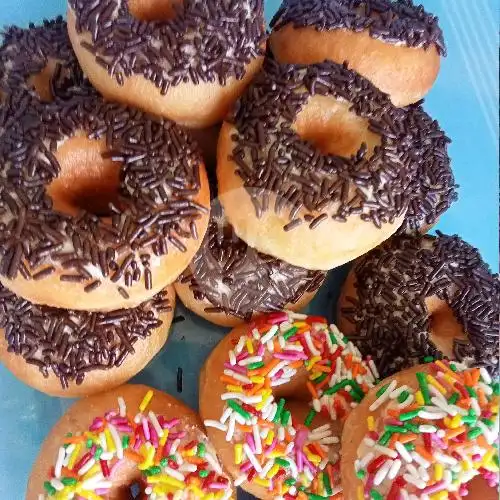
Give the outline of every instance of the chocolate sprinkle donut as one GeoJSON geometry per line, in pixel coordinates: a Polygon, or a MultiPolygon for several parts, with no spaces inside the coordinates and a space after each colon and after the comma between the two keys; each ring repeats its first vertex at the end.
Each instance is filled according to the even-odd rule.
{"type": "Polygon", "coordinates": [[[207,313],[223,313],[249,320],[254,312],[262,313],[282,310],[285,305],[297,302],[305,292],[315,292],[324,281],[326,273],[319,271],[311,271],[294,266],[268,255],[261,253],[250,247],[236,235],[233,229],[226,221],[220,204],[213,203],[209,227],[201,247],[180,279],[180,283],[188,283],[196,300],[207,300],[212,306],[204,308],[207,313]]]}
{"type": "Polygon", "coordinates": [[[341,65],[332,62],[310,65],[282,65],[268,59],[264,69],[237,104],[234,114],[230,119],[238,132],[231,137],[235,143],[231,158],[237,165],[237,173],[242,179],[259,218],[269,205],[269,192],[277,194],[277,202],[273,208],[278,213],[286,207],[289,214],[289,222],[283,227],[286,232],[305,222],[313,229],[330,215],[324,212],[328,205],[335,203],[336,209],[332,216],[335,221],[345,222],[349,216],[358,216],[378,227],[393,221],[405,213],[410,201],[410,181],[427,158],[421,154],[416,137],[421,138],[428,130],[425,120],[407,121],[407,111],[394,107],[387,96],[358,74],[341,65]],[[357,153],[348,158],[329,154],[323,154],[312,144],[302,139],[292,128],[295,118],[310,97],[317,94],[333,96],[350,104],[350,111],[369,121],[369,129],[380,136],[380,146],[376,146],[370,157],[366,147],[363,143],[357,153]],[[307,213],[304,218],[296,217],[301,209],[320,214],[307,213]]]}
{"type": "Polygon", "coordinates": [[[22,135],[6,133],[0,153],[0,274],[12,280],[20,274],[26,279],[42,280],[54,272],[56,265],[64,270],[60,277],[61,281],[81,283],[82,290],[89,294],[101,285],[101,279],[108,277],[116,286],[116,292],[127,299],[127,288],[142,280],[148,290],[153,288],[153,274],[150,268],[150,251],[156,256],[166,255],[170,248],[185,252],[184,240],[197,237],[196,220],[209,210],[192,199],[200,190],[200,170],[201,158],[194,144],[181,128],[169,121],[149,116],[137,110],[113,103],[107,103],[95,96],[75,98],[43,107],[39,123],[25,129],[22,135]],[[105,138],[109,157],[120,162],[120,203],[110,205],[110,216],[106,220],[84,211],[74,217],[54,210],[51,198],[47,195],[47,186],[60,174],[60,166],[54,154],[60,141],[72,136],[78,130],[84,131],[90,139],[105,138]]]}
{"type": "Polygon", "coordinates": [[[263,19],[263,0],[184,0],[175,19],[150,22],[138,20],[130,13],[127,0],[69,0],[69,5],[76,15],[76,32],[91,34],[92,43],[82,42],[82,46],[95,56],[96,62],[109,72],[119,85],[123,85],[125,79],[133,75],[140,75],[154,83],[163,96],[170,88],[189,81],[196,83],[218,81],[222,86],[230,76],[240,80],[244,75],[246,65],[253,59],[263,53],[261,46],[266,37],[263,19]]]}
{"type": "Polygon", "coordinates": [[[442,354],[429,339],[430,318],[424,300],[434,295],[446,302],[466,334],[468,341],[455,339],[453,348],[456,359],[463,361],[472,360],[474,365],[483,366],[492,374],[499,375],[500,283],[498,275],[493,275],[477,250],[456,236],[448,236],[438,233],[438,237],[424,236],[417,237],[403,236],[395,237],[362,258],[354,267],[357,299],[348,296],[347,301],[352,304],[340,310],[346,319],[355,325],[356,335],[350,337],[364,353],[373,355],[382,375],[386,376],[421,362],[426,355],[441,359],[442,354]]]}
{"type": "Polygon", "coordinates": [[[68,35],[66,23],[61,16],[51,20],[44,20],[42,24],[38,26],[30,24],[28,30],[14,26],[8,26],[3,33],[3,42],[0,48],[0,90],[7,95],[18,93],[22,91],[27,92],[34,98],[36,104],[40,99],[28,82],[29,77],[39,74],[47,65],[50,60],[56,61],[54,71],[49,81],[52,99],[67,99],[78,93],[88,94],[93,91],[88,81],[84,76],[71,46],[68,35]]]}
{"type": "Polygon", "coordinates": [[[413,142],[416,170],[413,174],[409,189],[409,200],[408,207],[403,224],[399,229],[398,233],[414,234],[422,232],[437,223],[440,217],[458,199],[457,186],[451,167],[447,147],[451,141],[439,126],[438,122],[434,120],[423,110],[420,102],[407,108],[406,126],[413,131],[413,142]]]}
{"type": "Polygon", "coordinates": [[[426,12],[421,5],[415,6],[412,0],[283,0],[282,5],[273,18],[270,25],[273,30],[278,30],[290,23],[296,28],[312,26],[318,31],[345,29],[357,32],[368,30],[371,37],[392,44],[403,43],[409,47],[428,49],[433,44],[440,55],[446,56],[446,48],[442,31],[438,24],[438,18],[426,12]]]}
{"type": "Polygon", "coordinates": [[[37,366],[45,378],[52,371],[59,379],[63,389],[68,389],[70,381],[79,385],[83,383],[86,373],[95,370],[106,370],[121,366],[127,356],[135,354],[134,345],[140,340],[147,339],[153,330],[161,326],[162,322],[159,318],[159,313],[172,311],[167,292],[161,292],[152,299],[135,308],[102,313],[67,310],[35,305],[15,295],[0,285],[0,325],[8,345],[8,351],[24,358],[25,362],[37,366]]]}
{"type": "Polygon", "coordinates": [[[3,40],[0,49],[0,137],[8,130],[23,133],[19,129],[23,123],[33,124],[39,123],[40,109],[44,104],[29,79],[43,71],[51,60],[55,63],[52,74],[46,75],[51,95],[51,100],[68,99],[76,95],[89,95],[96,92],[83,74],[69,41],[66,22],[60,16],[53,20],[44,20],[41,25],[30,24],[28,30],[10,25],[3,30],[3,40]]]}

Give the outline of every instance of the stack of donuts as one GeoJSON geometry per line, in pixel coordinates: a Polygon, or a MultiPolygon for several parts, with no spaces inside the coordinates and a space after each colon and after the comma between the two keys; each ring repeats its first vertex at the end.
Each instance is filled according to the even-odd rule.
{"type": "Polygon", "coordinates": [[[21,381],[51,396],[86,396],[73,405],[54,427],[43,444],[28,483],[28,499],[42,500],[126,498],[229,500],[239,486],[259,498],[297,499],[441,499],[493,494],[498,485],[500,283],[477,251],[457,236],[426,235],[458,197],[447,149],[450,139],[424,110],[422,100],[434,83],[447,50],[437,18],[409,0],[284,0],[266,32],[263,0],[68,0],[67,16],[26,28],[7,27],[0,53],[0,361],[21,381]],[[188,310],[217,325],[233,327],[207,359],[199,378],[201,418],[169,395],[146,386],[124,385],[164,347],[173,318],[177,294],[188,310]],[[338,305],[339,329],[324,318],[301,313],[323,284],[329,270],[355,260],[338,305]]]}
{"type": "Polygon", "coordinates": [[[106,101],[94,91],[80,69],[70,43],[65,21],[58,19],[27,30],[12,28],[7,31],[1,51],[3,66],[2,82],[7,96],[2,108],[5,124],[1,143],[0,234],[0,290],[2,341],[2,361],[22,380],[47,393],[67,396],[88,394],[120,385],[144,367],[165,343],[172,318],[175,299],[171,284],[199,247],[192,233],[205,232],[208,218],[208,188],[202,160],[193,143],[175,124],[150,117],[135,109],[106,101]]]}
{"type": "Polygon", "coordinates": [[[28,498],[128,498],[135,481],[139,494],[153,498],[170,497],[229,499],[234,489],[205,433],[199,417],[170,396],[143,386],[120,386],[141,370],[165,345],[174,313],[175,293],[172,285],[199,249],[209,224],[210,192],[202,153],[187,127],[206,128],[221,121],[262,64],[265,40],[262,2],[251,0],[219,6],[217,1],[149,6],[141,2],[69,2],[67,21],[60,18],[27,28],[7,27],[0,50],[0,296],[1,362],[23,381],[50,396],[86,396],[111,390],[104,396],[89,397],[72,407],[50,434],[33,470],[28,489],[28,498]]]}

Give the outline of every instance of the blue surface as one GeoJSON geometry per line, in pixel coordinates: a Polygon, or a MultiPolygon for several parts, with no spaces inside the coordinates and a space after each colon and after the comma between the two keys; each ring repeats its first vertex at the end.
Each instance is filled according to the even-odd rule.
{"type": "MultiPolygon", "coordinates": [[[[437,228],[446,233],[457,233],[480,250],[485,259],[496,272],[499,266],[498,213],[499,160],[498,155],[498,24],[500,7],[498,0],[423,0],[424,5],[440,18],[447,42],[449,54],[443,61],[441,73],[426,102],[426,110],[439,121],[453,141],[450,150],[456,179],[460,185],[459,200],[442,218],[437,228]]],[[[3,434],[0,449],[0,499],[15,500],[24,498],[25,484],[34,458],[44,436],[68,406],[70,401],[45,396],[21,384],[4,368],[0,366],[0,428],[3,434]]],[[[186,316],[186,321],[175,325],[165,348],[135,380],[148,384],[176,395],[192,407],[197,408],[198,374],[204,359],[226,330],[214,327],[203,320],[193,317],[179,305],[176,313],[186,316]],[[179,366],[184,370],[184,391],[180,394],[176,394],[176,374],[179,366]]],[[[13,24],[27,25],[29,21],[39,22],[43,17],[49,17],[65,13],[64,0],[1,0],[0,25],[13,24]]],[[[345,276],[346,269],[338,269],[330,274],[328,281],[309,308],[312,312],[328,315],[337,297],[339,287],[345,276]]],[[[266,3],[266,13],[269,19],[280,2],[271,0],[266,3]]]]}

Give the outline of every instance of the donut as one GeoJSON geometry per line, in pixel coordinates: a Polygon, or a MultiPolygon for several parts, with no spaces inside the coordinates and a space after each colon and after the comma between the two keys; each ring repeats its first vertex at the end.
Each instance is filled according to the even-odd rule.
{"type": "Polygon", "coordinates": [[[285,306],[292,310],[299,310],[306,306],[324,281],[326,274],[320,271],[311,271],[293,266],[271,256],[260,253],[249,246],[235,235],[233,228],[227,223],[220,205],[212,203],[210,224],[201,247],[188,267],[174,285],[177,294],[187,308],[206,319],[221,326],[234,326],[243,321],[248,321],[256,314],[282,310],[285,306]]]}
{"type": "Polygon", "coordinates": [[[164,116],[189,127],[204,128],[221,121],[262,65],[266,37],[264,23],[263,0],[183,0],[127,1],[89,2],[85,0],[68,0],[68,27],[70,39],[81,66],[95,87],[110,100],[121,102],[164,116]]]}
{"type": "Polygon", "coordinates": [[[418,186],[411,185],[412,178],[427,160],[422,140],[429,129],[428,119],[408,119],[408,111],[395,108],[386,96],[365,79],[343,65],[328,62],[307,66],[278,64],[271,60],[237,104],[232,117],[224,123],[219,139],[217,172],[219,196],[227,217],[237,235],[253,248],[297,266],[309,269],[327,270],[343,264],[365,253],[388,238],[403,224],[410,200],[418,196],[418,186]]]}
{"type": "Polygon", "coordinates": [[[135,307],[151,298],[179,276],[199,248],[208,224],[209,190],[204,165],[191,139],[175,124],[114,103],[107,103],[97,96],[82,96],[41,109],[40,123],[26,128],[22,134],[5,135],[0,153],[0,281],[8,290],[33,303],[74,310],[105,311],[135,307]]]}
{"type": "Polygon", "coordinates": [[[440,57],[446,55],[446,49],[438,18],[426,12],[421,6],[405,0],[343,0],[339,1],[323,0],[285,0],[271,22],[270,47],[275,58],[282,63],[309,64],[330,60],[339,63],[348,62],[349,66],[371,81],[381,90],[389,95],[396,106],[403,106],[419,101],[430,89],[436,80],[440,67],[440,57]]]}
{"type": "Polygon", "coordinates": [[[289,312],[278,312],[258,317],[250,324],[239,325],[223,338],[208,358],[200,374],[200,412],[209,436],[225,468],[238,485],[258,498],[305,498],[334,497],[342,491],[339,479],[339,437],[343,421],[374,384],[377,371],[372,361],[363,360],[355,346],[346,339],[333,324],[329,326],[324,318],[289,312]]]}
{"type": "Polygon", "coordinates": [[[409,186],[408,207],[403,224],[398,228],[398,233],[413,234],[424,234],[437,224],[440,218],[452,205],[458,198],[457,188],[447,147],[451,141],[440,127],[438,122],[432,119],[424,110],[421,103],[407,107],[405,126],[408,132],[412,136],[411,140],[414,149],[413,172],[409,186]]]}
{"type": "Polygon", "coordinates": [[[228,500],[233,494],[232,483],[222,469],[212,446],[205,434],[198,415],[168,394],[142,385],[125,385],[110,392],[82,399],[72,405],[54,426],[42,445],[28,481],[26,500],[83,498],[95,500],[102,498],[116,499],[127,498],[161,499],[172,498],[180,499],[209,497],[218,500],[228,500]]]}
{"type": "Polygon", "coordinates": [[[68,310],[35,305],[15,295],[0,285],[0,362],[24,383],[46,394],[65,397],[83,396],[108,390],[122,384],[139,372],[160,350],[166,342],[173,316],[175,297],[173,287],[166,288],[151,299],[135,308],[118,310],[105,313],[68,310]]]}
{"type": "MultiPolygon", "coordinates": [[[[21,92],[28,93],[33,99],[32,106],[37,102],[47,103],[56,99],[67,99],[76,93],[87,93],[92,90],[79,66],[68,36],[66,21],[60,16],[51,20],[45,20],[39,25],[30,24],[28,30],[15,26],[7,26],[3,32],[3,42],[0,48],[0,91],[5,95],[17,94],[21,92]]],[[[20,110],[16,110],[22,116],[20,110]]]]}
{"type": "Polygon", "coordinates": [[[344,284],[338,306],[338,323],[345,333],[363,352],[372,354],[380,371],[385,376],[423,361],[427,357],[455,359],[483,367],[492,374],[499,374],[500,286],[498,275],[493,275],[477,250],[456,236],[448,236],[438,232],[438,236],[397,236],[357,261],[344,284]]]}
{"type": "Polygon", "coordinates": [[[485,368],[467,368],[464,364],[438,360],[429,364],[416,366],[388,378],[372,389],[361,403],[349,414],[343,430],[342,443],[341,474],[345,500],[355,500],[368,498],[394,500],[400,498],[459,499],[467,495],[469,482],[472,487],[467,498],[489,498],[476,496],[476,490],[485,491],[488,485],[490,498],[498,484],[498,451],[500,387],[498,381],[494,382],[485,368]]]}
{"type": "Polygon", "coordinates": [[[3,32],[3,39],[0,49],[0,139],[7,130],[12,134],[23,132],[18,129],[24,124],[39,123],[39,107],[55,99],[67,99],[74,95],[88,94],[94,91],[82,73],[69,41],[66,23],[61,16],[53,20],[46,20],[40,25],[31,24],[27,30],[14,26],[7,26],[3,32]]]}

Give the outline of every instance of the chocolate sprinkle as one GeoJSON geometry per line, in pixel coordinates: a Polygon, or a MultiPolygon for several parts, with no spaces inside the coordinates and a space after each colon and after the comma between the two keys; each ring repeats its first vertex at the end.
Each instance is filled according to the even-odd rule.
{"type": "Polygon", "coordinates": [[[246,66],[251,60],[263,54],[262,45],[266,37],[263,14],[263,0],[184,0],[175,18],[171,20],[146,22],[137,19],[130,13],[126,0],[107,0],[101,1],[69,0],[69,5],[76,15],[76,32],[91,34],[92,43],[83,43],[83,47],[95,56],[95,60],[121,85],[131,75],[140,75],[151,81],[162,95],[167,94],[170,88],[189,81],[195,84],[217,81],[224,86],[229,77],[243,78],[246,66]]]}
{"type": "Polygon", "coordinates": [[[178,315],[173,318],[172,323],[173,324],[184,322],[187,319],[182,315],[178,315]]]}
{"type": "Polygon", "coordinates": [[[284,0],[282,4],[270,23],[272,30],[278,30],[291,23],[296,28],[312,26],[318,31],[345,29],[357,32],[368,30],[371,37],[392,44],[404,43],[408,47],[428,49],[433,44],[440,55],[446,55],[446,49],[442,31],[438,23],[438,18],[426,12],[422,5],[415,5],[411,0],[284,0]]]}
{"type": "Polygon", "coordinates": [[[414,149],[416,170],[413,174],[409,190],[409,200],[408,207],[403,224],[399,229],[399,233],[415,234],[437,223],[440,217],[458,198],[457,185],[450,165],[451,161],[447,151],[447,146],[451,141],[441,129],[437,121],[433,120],[423,109],[420,102],[407,108],[406,128],[412,132],[412,142],[414,149]]]}
{"type": "MultiPolygon", "coordinates": [[[[312,230],[329,214],[336,221],[343,222],[350,216],[356,216],[379,227],[403,215],[421,191],[428,198],[434,196],[433,186],[424,189],[418,184],[417,175],[430,171],[434,172],[441,163],[446,165],[447,159],[440,159],[446,144],[441,134],[435,140],[442,143],[435,157],[429,158],[432,141],[430,135],[436,133],[436,126],[424,113],[413,108],[399,109],[392,105],[387,95],[378,90],[369,81],[342,65],[330,62],[305,66],[301,65],[281,65],[272,60],[266,60],[264,69],[238,102],[232,120],[236,128],[231,159],[237,164],[236,170],[253,202],[257,217],[269,208],[269,193],[277,194],[277,202],[272,206],[276,212],[287,211],[289,220],[283,230],[291,231],[305,220],[312,230]],[[349,103],[351,112],[368,120],[370,130],[379,136],[380,143],[369,156],[363,143],[357,153],[348,158],[320,152],[313,144],[302,139],[291,127],[310,96],[327,95],[349,103]],[[310,212],[298,218],[300,210],[310,212]]],[[[428,174],[432,184],[437,174],[428,174]]],[[[416,215],[411,217],[423,217],[418,209],[416,215]]],[[[441,210],[434,207],[431,215],[441,210]]],[[[443,181],[439,177],[437,191],[443,181]]]]}
{"type": "Polygon", "coordinates": [[[117,367],[138,348],[137,342],[150,336],[153,330],[159,328],[162,324],[158,314],[171,311],[172,307],[166,292],[161,292],[152,299],[135,308],[104,312],[88,312],[60,309],[36,305],[15,295],[0,285],[0,325],[8,345],[8,352],[24,357],[25,362],[39,367],[41,373],[47,378],[52,371],[59,379],[63,388],[68,389],[70,381],[80,385],[84,381],[86,373],[95,370],[108,370],[117,367]]]}
{"type": "Polygon", "coordinates": [[[176,384],[178,393],[182,393],[183,389],[183,369],[180,367],[178,367],[177,370],[176,384]]]}
{"type": "Polygon", "coordinates": [[[438,233],[438,237],[424,236],[396,236],[359,260],[353,269],[358,298],[347,297],[350,304],[341,310],[345,318],[355,325],[356,335],[350,337],[365,354],[370,354],[374,357],[381,374],[386,376],[418,363],[426,356],[442,358],[442,354],[430,340],[429,331],[431,320],[424,302],[427,297],[436,296],[446,302],[463,328],[468,341],[454,340],[454,354],[459,361],[472,360],[474,365],[483,366],[492,374],[499,375],[500,283],[498,275],[493,275],[477,250],[456,236],[448,236],[438,233]]]}
{"type": "Polygon", "coordinates": [[[208,230],[201,247],[187,269],[179,279],[181,283],[188,283],[196,300],[206,300],[212,305],[205,308],[206,313],[223,313],[249,320],[254,312],[262,313],[281,310],[286,304],[295,303],[307,292],[314,292],[320,287],[326,276],[324,272],[306,270],[257,251],[247,245],[244,241],[237,237],[232,227],[227,223],[220,204],[213,202],[211,218],[208,230]]]}
{"type": "Polygon", "coordinates": [[[144,286],[149,289],[155,285],[150,273],[149,251],[161,256],[176,249],[185,250],[183,240],[191,237],[191,232],[183,230],[209,210],[193,200],[200,189],[199,165],[201,160],[195,145],[182,129],[170,121],[156,118],[118,104],[104,102],[97,96],[80,96],[68,101],[58,101],[40,108],[40,121],[24,127],[22,133],[4,134],[0,154],[0,274],[14,280],[22,272],[31,277],[46,268],[48,262],[60,269],[64,269],[61,279],[82,282],[82,289],[90,293],[97,288],[96,281],[111,277],[122,297],[128,296],[127,288],[135,286],[145,274],[144,286]],[[121,159],[119,204],[110,206],[111,217],[103,219],[84,211],[73,217],[53,210],[46,188],[59,174],[61,168],[55,156],[57,145],[82,129],[90,139],[105,138],[110,156],[121,159]]]}

